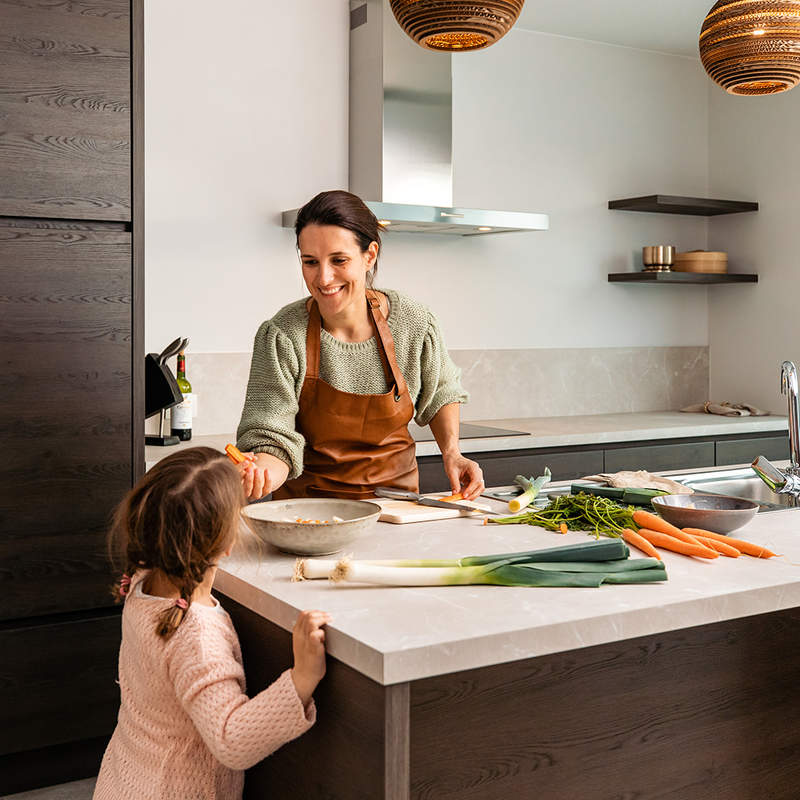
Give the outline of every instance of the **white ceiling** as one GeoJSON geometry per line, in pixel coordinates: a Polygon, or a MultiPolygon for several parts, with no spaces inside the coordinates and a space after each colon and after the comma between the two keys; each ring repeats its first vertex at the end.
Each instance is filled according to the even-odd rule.
{"type": "Polygon", "coordinates": [[[698,57],[698,37],[704,18],[714,4],[714,0],[527,0],[516,26],[525,29],[638,48],[698,57]]]}

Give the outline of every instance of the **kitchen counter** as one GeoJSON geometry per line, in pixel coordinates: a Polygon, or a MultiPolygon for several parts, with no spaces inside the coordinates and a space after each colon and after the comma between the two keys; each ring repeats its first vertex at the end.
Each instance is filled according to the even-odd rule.
{"type": "MultiPolygon", "coordinates": [[[[788,431],[787,417],[775,415],[760,417],[724,417],[715,415],[662,411],[648,412],[551,417],[485,420],[471,421],[478,424],[527,432],[526,436],[503,436],[462,440],[461,445],[464,453],[600,444],[663,439],[740,435],[788,431]]],[[[190,446],[208,446],[222,450],[227,442],[235,442],[235,434],[224,434],[195,436],[191,441],[168,447],[147,446],[145,458],[148,467],[171,452],[190,446]]],[[[416,456],[438,455],[440,452],[436,442],[417,442],[416,456]]]]}
{"type": "MultiPolygon", "coordinates": [[[[669,580],[660,584],[544,589],[483,586],[404,588],[333,584],[326,581],[290,582],[294,558],[263,545],[223,562],[214,584],[240,635],[250,692],[261,690],[291,664],[290,629],[300,608],[323,608],[334,616],[327,629],[328,671],[315,694],[319,718],[313,729],[246,773],[245,797],[383,798],[387,800],[503,800],[513,796],[593,800],[621,797],[721,800],[795,799],[799,771],[794,754],[800,746],[800,700],[795,685],[800,663],[800,509],[762,513],[735,534],[781,553],[782,559],[721,558],[708,562],[663,552],[669,580]]],[[[356,558],[456,556],[531,549],[587,540],[584,533],[556,534],[527,526],[484,526],[473,518],[401,525],[379,523],[373,536],[351,548],[356,558]]]]}

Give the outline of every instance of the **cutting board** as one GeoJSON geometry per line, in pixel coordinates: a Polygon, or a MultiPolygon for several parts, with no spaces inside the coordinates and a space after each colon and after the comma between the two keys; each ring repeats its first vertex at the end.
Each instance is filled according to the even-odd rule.
{"type": "MultiPolygon", "coordinates": [[[[370,502],[374,502],[381,506],[382,512],[378,521],[400,524],[438,520],[461,517],[470,518],[454,509],[438,508],[420,505],[411,501],[380,498],[370,498],[370,502]]],[[[472,501],[468,504],[486,511],[492,510],[489,505],[472,501]]],[[[475,512],[474,516],[481,520],[480,512],[475,512]]],[[[430,495],[434,500],[442,495],[430,495]]]]}

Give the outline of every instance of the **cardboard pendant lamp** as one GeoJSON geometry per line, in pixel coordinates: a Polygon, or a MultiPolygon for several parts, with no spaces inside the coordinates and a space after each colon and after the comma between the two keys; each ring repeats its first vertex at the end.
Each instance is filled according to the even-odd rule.
{"type": "Polygon", "coordinates": [[[800,0],[720,0],[711,8],[702,26],[699,43],[701,61],[710,77],[730,94],[747,96],[771,94],[790,90],[800,82],[800,0]]]}
{"type": "Polygon", "coordinates": [[[525,0],[484,0],[480,2],[464,0],[391,0],[391,8],[396,19],[407,35],[423,48],[443,52],[459,52],[483,49],[493,44],[509,31],[518,18],[525,0]]]}

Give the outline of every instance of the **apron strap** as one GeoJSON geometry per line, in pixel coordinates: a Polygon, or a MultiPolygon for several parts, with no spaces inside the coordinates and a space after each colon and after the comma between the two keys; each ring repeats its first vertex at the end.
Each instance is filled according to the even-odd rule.
{"type": "Polygon", "coordinates": [[[311,300],[309,308],[309,318],[307,327],[306,344],[306,376],[318,379],[319,373],[320,347],[321,329],[321,319],[318,305],[315,300],[311,300]]]}
{"type": "MultiPolygon", "coordinates": [[[[367,294],[368,305],[377,334],[383,347],[379,348],[384,366],[384,370],[389,370],[394,384],[396,399],[408,391],[407,385],[397,362],[394,341],[385,318],[380,309],[380,302],[376,294],[370,290],[367,294]]],[[[389,374],[386,374],[387,382],[389,382],[389,374]]]]}

